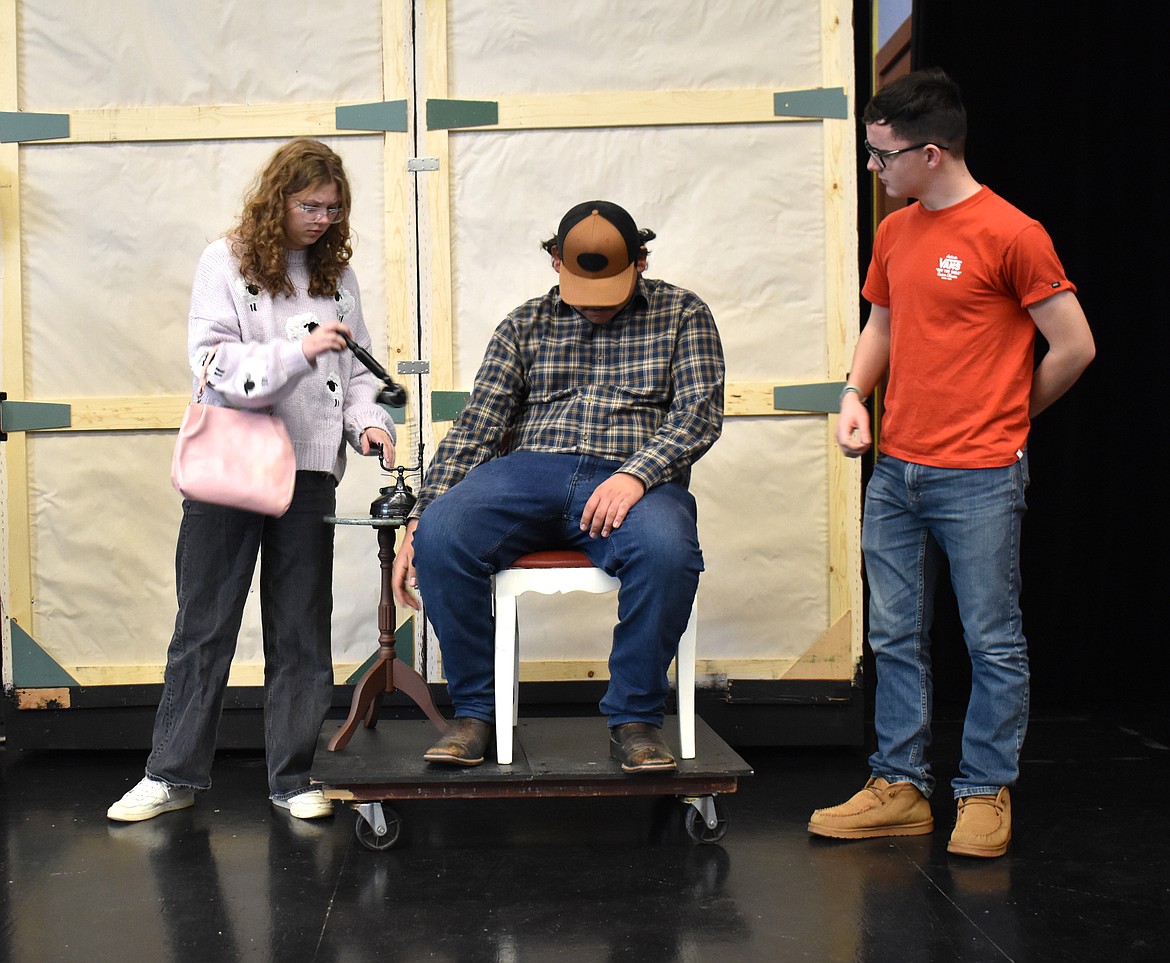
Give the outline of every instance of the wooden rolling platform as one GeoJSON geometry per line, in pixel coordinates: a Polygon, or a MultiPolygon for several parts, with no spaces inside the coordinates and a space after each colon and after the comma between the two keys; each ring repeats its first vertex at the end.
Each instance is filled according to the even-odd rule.
{"type": "MultiPolygon", "coordinates": [[[[701,720],[697,720],[697,758],[680,761],[676,773],[626,775],[609,755],[606,720],[601,716],[521,719],[516,731],[514,763],[502,767],[490,757],[479,767],[461,768],[426,763],[421,756],[438,738],[434,725],[425,721],[386,721],[374,728],[359,727],[343,750],[331,751],[327,748],[341,724],[327,720],[320,735],[311,778],[329,798],[358,805],[357,836],[370,849],[385,849],[396,843],[401,820],[381,802],[411,799],[583,796],[677,796],[688,804],[687,830],[698,842],[715,842],[726,832],[726,819],[717,811],[716,796],[736,792],[739,777],[752,774],[749,765],[701,720]]],[[[665,727],[668,743],[678,751],[677,718],[669,717],[665,727]]]]}

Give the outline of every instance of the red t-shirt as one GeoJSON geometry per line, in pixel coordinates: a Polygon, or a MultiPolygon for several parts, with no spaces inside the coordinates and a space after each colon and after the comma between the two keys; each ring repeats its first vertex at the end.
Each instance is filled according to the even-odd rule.
{"type": "Polygon", "coordinates": [[[1028,411],[1034,364],[1035,326],[1026,308],[1062,290],[1074,291],[1043,227],[983,186],[974,196],[945,209],[930,211],[918,203],[888,215],[879,225],[863,294],[871,303],[890,309],[890,371],[879,450],[906,461],[946,468],[992,468],[1012,464],[1026,444],[1029,427],[1028,411]]]}

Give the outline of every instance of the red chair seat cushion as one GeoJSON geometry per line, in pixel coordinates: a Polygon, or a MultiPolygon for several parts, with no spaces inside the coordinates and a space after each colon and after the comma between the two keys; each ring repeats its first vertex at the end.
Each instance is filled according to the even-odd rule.
{"type": "Polygon", "coordinates": [[[512,568],[531,569],[588,568],[595,567],[586,554],[576,550],[550,550],[530,553],[518,558],[508,567],[512,568]]]}

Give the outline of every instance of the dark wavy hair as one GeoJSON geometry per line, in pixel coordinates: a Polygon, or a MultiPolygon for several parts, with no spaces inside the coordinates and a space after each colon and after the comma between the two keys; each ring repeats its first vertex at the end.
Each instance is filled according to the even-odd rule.
{"type": "Polygon", "coordinates": [[[935,143],[947,147],[957,157],[964,156],[967,137],[967,118],[959,87],[944,71],[938,68],[928,68],[909,73],[885,86],[874,95],[862,113],[863,124],[886,123],[897,137],[910,141],[935,143]]]}
{"type": "Polygon", "coordinates": [[[324,184],[335,183],[339,191],[342,214],[305,252],[310,281],[308,293],[314,296],[334,296],[337,292],[339,280],[352,255],[349,215],[351,204],[350,186],[341,158],[325,144],[310,138],[295,138],[277,150],[259,174],[245,199],[239,222],[229,235],[233,252],[240,260],[240,272],[247,282],[258,286],[272,295],[283,294],[291,296],[296,292],[287,272],[287,245],[284,225],[289,197],[324,184]]]}

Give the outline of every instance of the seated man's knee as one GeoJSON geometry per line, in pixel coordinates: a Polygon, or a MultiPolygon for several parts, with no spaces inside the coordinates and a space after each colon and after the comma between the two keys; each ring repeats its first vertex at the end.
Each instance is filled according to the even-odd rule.
{"type": "Polygon", "coordinates": [[[431,545],[440,545],[463,540],[468,524],[475,525],[487,508],[483,499],[477,499],[472,485],[462,484],[452,488],[430,503],[420,518],[415,539],[421,537],[431,545]]]}
{"type": "Polygon", "coordinates": [[[694,576],[703,569],[702,555],[694,526],[685,523],[677,525],[652,525],[641,528],[631,540],[632,549],[626,559],[627,564],[643,565],[665,580],[694,576]]]}
{"type": "Polygon", "coordinates": [[[684,490],[664,490],[652,489],[642,501],[636,504],[627,520],[638,528],[640,537],[644,541],[660,543],[664,550],[675,546],[688,547],[693,544],[697,548],[697,518],[693,498],[684,490]]]}
{"type": "Polygon", "coordinates": [[[414,550],[417,558],[432,564],[441,564],[443,558],[447,557],[453,549],[464,541],[459,525],[460,512],[450,510],[440,497],[428,507],[420,518],[413,537],[414,550]]]}

